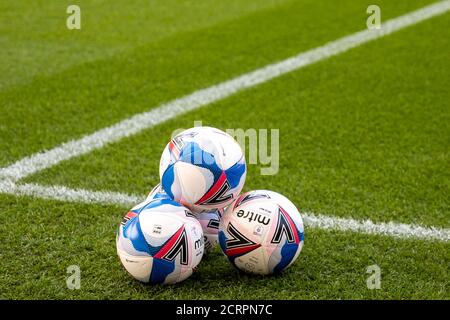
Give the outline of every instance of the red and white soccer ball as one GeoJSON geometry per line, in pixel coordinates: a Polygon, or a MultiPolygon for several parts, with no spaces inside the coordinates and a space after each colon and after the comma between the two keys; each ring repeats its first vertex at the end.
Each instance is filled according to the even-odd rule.
{"type": "Polygon", "coordinates": [[[239,144],[228,134],[218,129],[209,127],[195,127],[184,131],[174,137],[168,144],[162,154],[160,162],[160,171],[161,185],[170,198],[182,204],[195,213],[201,213],[224,208],[233,202],[242,190],[246,176],[246,166],[244,154],[239,144]]]}
{"type": "Polygon", "coordinates": [[[302,218],[298,210],[290,200],[278,193],[265,190],[255,190],[242,195],[225,211],[219,226],[219,245],[232,264],[242,271],[255,274],[266,275],[280,272],[290,266],[297,258],[302,248],[304,241],[304,227],[302,218]]]}

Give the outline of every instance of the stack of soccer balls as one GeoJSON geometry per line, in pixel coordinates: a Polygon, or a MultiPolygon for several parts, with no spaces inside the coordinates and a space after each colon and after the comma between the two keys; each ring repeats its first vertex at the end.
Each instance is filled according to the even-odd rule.
{"type": "Polygon", "coordinates": [[[246,168],[245,157],[239,144],[229,135],[221,130],[209,127],[196,127],[182,132],[172,139],[163,152],[160,163],[160,183],[150,193],[145,201],[132,208],[124,218],[119,228],[116,242],[117,252],[124,267],[133,277],[143,282],[170,284],[182,281],[190,276],[200,262],[204,254],[214,249],[217,243],[233,265],[239,269],[249,273],[266,275],[280,272],[294,262],[302,249],[304,237],[304,228],[301,216],[293,203],[279,193],[263,190],[251,191],[239,196],[246,178],[246,168]]]}

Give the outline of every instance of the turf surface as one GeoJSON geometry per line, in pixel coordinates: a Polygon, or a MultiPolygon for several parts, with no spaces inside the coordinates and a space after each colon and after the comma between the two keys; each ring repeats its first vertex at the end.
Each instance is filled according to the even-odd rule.
{"type": "MultiPolygon", "coordinates": [[[[257,164],[249,167],[246,189],[266,188],[285,193],[304,211],[336,216],[449,227],[449,102],[448,44],[450,20],[448,13],[272,81],[148,130],[138,135],[28,177],[25,181],[98,190],[109,190],[143,195],[157,182],[159,156],[173,129],[192,127],[195,119],[219,128],[271,128],[280,130],[280,172],[274,176],[261,176],[257,164]]],[[[116,28],[111,26],[102,1],[86,4],[86,17],[79,35],[64,30],[65,5],[41,3],[42,11],[24,27],[17,22],[2,27],[2,39],[11,53],[0,53],[3,62],[0,90],[0,165],[6,165],[24,156],[86,134],[164,102],[365,28],[367,1],[342,0],[337,7],[333,1],[301,1],[233,1],[228,11],[224,1],[215,7],[206,0],[187,10],[175,0],[139,12],[137,3],[115,5],[113,17],[124,17],[116,28]],[[89,48],[81,57],[72,53],[78,48],[89,48]],[[97,12],[103,19],[91,18],[97,12]],[[23,46],[26,50],[20,50],[12,44],[23,46]],[[61,7],[63,16],[56,17],[61,7]]],[[[115,253],[115,230],[126,208],[67,203],[22,197],[0,195],[0,298],[144,298],[157,299],[180,298],[249,298],[268,299],[331,298],[450,299],[450,247],[448,243],[394,239],[386,237],[307,229],[305,246],[298,261],[281,276],[264,278],[246,276],[233,269],[218,251],[203,261],[198,271],[184,283],[172,287],[146,286],[135,282],[122,269],[115,253]],[[66,267],[72,264],[80,265],[82,272],[82,289],[69,291],[65,285],[66,267]],[[377,263],[382,269],[382,290],[367,290],[366,267],[377,263]]],[[[383,19],[395,17],[432,1],[379,1],[383,19]]],[[[7,18],[24,12],[25,3],[0,10],[0,17],[7,18]]]]}
{"type": "MultiPolygon", "coordinates": [[[[0,148],[4,151],[0,154],[0,165],[5,165],[15,160],[107,126],[133,114],[151,109],[159,104],[252,70],[365,28],[365,3],[357,4],[352,0],[341,1],[338,7],[332,6],[330,11],[330,2],[304,1],[288,1],[270,9],[265,9],[194,31],[182,31],[156,41],[136,44],[138,48],[103,59],[70,67],[52,76],[36,76],[31,83],[6,88],[0,92],[0,111],[2,115],[0,148]],[[323,28],[316,27],[319,19],[323,28]]],[[[431,1],[420,1],[416,4],[411,4],[407,1],[385,1],[383,13],[386,19],[422,6],[431,1]]],[[[50,54],[47,64],[52,66],[55,58],[50,54]]],[[[12,68],[16,63],[10,54],[11,64],[12,68]]],[[[94,25],[90,32],[98,32],[94,25]]],[[[77,31],[64,31],[70,34],[77,31]]],[[[85,26],[80,33],[89,28],[85,26]]]]}
{"type": "Polygon", "coordinates": [[[47,298],[126,299],[196,299],[200,298],[249,299],[338,299],[387,298],[391,299],[438,298],[448,298],[449,283],[448,270],[448,244],[418,241],[399,241],[384,237],[359,235],[354,233],[328,232],[313,229],[307,230],[305,246],[298,261],[281,275],[276,277],[257,277],[244,275],[235,270],[218,250],[202,261],[197,272],[183,283],[173,286],[155,286],[143,285],[130,278],[122,268],[115,252],[115,230],[123,209],[119,208],[93,205],[63,204],[57,202],[0,196],[3,206],[1,220],[3,229],[0,236],[15,240],[15,245],[7,247],[3,238],[1,242],[1,259],[8,262],[0,265],[1,298],[23,298],[43,299],[47,298]],[[68,290],[65,283],[67,265],[78,264],[81,269],[81,290],[68,290]],[[381,290],[368,290],[366,284],[367,266],[378,263],[382,271],[381,290]],[[6,220],[5,216],[15,218],[6,220]]]}

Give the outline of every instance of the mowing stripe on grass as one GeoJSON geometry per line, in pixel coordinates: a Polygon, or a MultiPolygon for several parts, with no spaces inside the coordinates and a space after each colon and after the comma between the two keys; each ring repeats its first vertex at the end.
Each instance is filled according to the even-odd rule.
{"type": "Polygon", "coordinates": [[[330,57],[336,55],[363,44],[390,34],[419,22],[444,13],[450,10],[450,0],[446,0],[422,8],[412,12],[384,22],[381,29],[375,30],[364,30],[328,43],[320,47],[310,50],[277,63],[271,64],[264,67],[225,82],[195,92],[191,94],[164,104],[150,111],[138,114],[113,125],[100,130],[92,134],[85,136],[78,140],[73,140],[47,151],[42,152],[26,157],[7,167],[0,169],[0,178],[17,181],[25,177],[55,165],[62,161],[91,152],[108,144],[138,133],[182,114],[225,98],[230,96],[240,91],[268,81],[272,79],[330,57]]]}
{"type": "MultiPolygon", "coordinates": [[[[350,218],[346,218],[334,217],[309,213],[302,213],[306,227],[317,228],[328,230],[348,231],[367,234],[382,235],[403,239],[412,239],[433,240],[450,242],[450,229],[437,228],[433,227],[426,227],[418,225],[411,225],[393,222],[383,223],[375,223],[370,220],[357,220],[350,218]]],[[[119,205],[128,208],[144,200],[144,196],[130,195],[114,192],[106,192],[92,191],[80,189],[72,189],[62,186],[45,186],[33,184],[23,184],[17,185],[12,182],[0,184],[0,192],[10,193],[16,195],[24,195],[70,202],[110,205],[119,205]]]]}

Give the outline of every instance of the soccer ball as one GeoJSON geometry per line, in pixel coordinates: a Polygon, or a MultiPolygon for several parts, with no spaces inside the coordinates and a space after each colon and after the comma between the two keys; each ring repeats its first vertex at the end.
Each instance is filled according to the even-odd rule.
{"type": "Polygon", "coordinates": [[[137,280],[148,283],[173,284],[184,280],[189,277],[200,262],[204,252],[203,232],[200,224],[190,211],[181,205],[168,198],[158,198],[145,201],[132,209],[124,218],[119,228],[116,240],[117,252],[124,267],[137,280]]]}
{"type": "Polygon", "coordinates": [[[182,204],[195,213],[206,212],[226,207],[236,199],[243,187],[246,175],[246,168],[245,157],[239,144],[228,134],[218,129],[207,127],[196,127],[181,132],[170,141],[163,152],[160,163],[160,176],[163,189],[172,199],[182,204]]]}
{"type": "Polygon", "coordinates": [[[204,236],[204,241],[205,253],[209,253],[213,251],[218,243],[218,239],[219,225],[223,211],[222,209],[218,209],[213,211],[204,213],[196,214],[195,215],[202,227],[204,236]]]}
{"type": "Polygon", "coordinates": [[[280,272],[290,266],[297,258],[302,248],[304,241],[304,227],[302,217],[293,203],[285,197],[275,192],[264,190],[258,190],[243,194],[225,211],[219,226],[219,243],[222,250],[234,266],[243,271],[250,273],[264,275],[280,272]]]}

